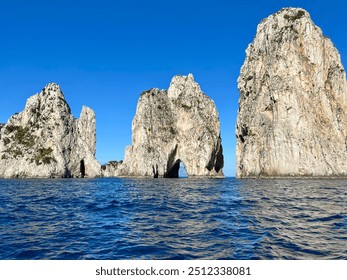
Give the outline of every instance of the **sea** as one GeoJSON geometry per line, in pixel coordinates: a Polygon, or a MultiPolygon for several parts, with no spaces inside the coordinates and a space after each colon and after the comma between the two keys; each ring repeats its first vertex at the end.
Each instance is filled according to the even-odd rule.
{"type": "Polygon", "coordinates": [[[100,179],[30,179],[0,180],[0,260],[34,260],[38,259],[59,260],[143,260],[186,260],[203,259],[207,260],[306,259],[347,259],[347,180],[334,179],[324,180],[313,179],[239,180],[235,178],[215,179],[137,179],[104,178],[100,179]]]}

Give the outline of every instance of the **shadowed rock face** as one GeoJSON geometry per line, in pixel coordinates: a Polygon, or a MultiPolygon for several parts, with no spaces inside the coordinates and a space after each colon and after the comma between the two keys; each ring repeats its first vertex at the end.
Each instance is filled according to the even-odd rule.
{"type": "Polygon", "coordinates": [[[50,83],[39,93],[29,98],[26,104],[24,111],[11,117],[5,125],[1,127],[0,134],[0,177],[11,178],[15,177],[24,178],[28,177],[32,178],[39,177],[45,178],[54,177],[95,177],[100,176],[100,164],[95,160],[96,144],[95,114],[91,109],[83,106],[81,114],[79,119],[74,119],[69,106],[66,102],[63,94],[58,84],[50,83]]]}
{"type": "Polygon", "coordinates": [[[187,76],[175,76],[172,80],[169,90],[152,89],[142,93],[138,102],[136,113],[132,125],[132,145],[127,147],[124,162],[120,164],[109,164],[103,167],[105,176],[146,177],[178,177],[179,163],[183,163],[189,177],[199,176],[206,177],[222,177],[223,159],[218,112],[213,101],[203,93],[191,74],[187,76]]]}
{"type": "Polygon", "coordinates": [[[313,23],[309,15],[304,9],[284,9],[262,21],[258,26],[254,42],[248,46],[246,53],[246,59],[242,67],[238,83],[240,95],[238,116],[236,129],[237,141],[237,176],[242,178],[251,177],[314,176],[320,177],[331,176],[347,176],[347,91],[345,71],[341,63],[339,53],[328,38],[324,37],[321,30],[313,23]]]}

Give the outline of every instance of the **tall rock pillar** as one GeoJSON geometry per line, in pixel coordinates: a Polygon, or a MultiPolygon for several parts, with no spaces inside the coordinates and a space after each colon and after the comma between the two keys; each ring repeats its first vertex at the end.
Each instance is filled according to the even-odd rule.
{"type": "Polygon", "coordinates": [[[316,177],[339,176],[347,176],[347,104],[346,75],[338,52],[330,40],[323,35],[321,29],[313,23],[308,12],[302,9],[286,8],[264,19],[258,26],[256,35],[253,42],[247,47],[245,60],[238,81],[238,86],[240,94],[238,115],[236,128],[237,144],[237,177],[243,178],[252,177],[292,177],[311,176],[316,177]]]}

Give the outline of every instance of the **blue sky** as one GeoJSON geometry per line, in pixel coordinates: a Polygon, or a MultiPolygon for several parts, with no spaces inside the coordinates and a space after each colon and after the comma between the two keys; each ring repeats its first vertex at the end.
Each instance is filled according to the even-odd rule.
{"type": "Polygon", "coordinates": [[[97,119],[97,158],[102,163],[112,160],[124,159],[124,147],[131,144],[131,125],[140,92],[154,87],[167,88],[173,75],[192,73],[204,92],[214,100],[220,113],[221,127],[225,161],[225,174],[229,176],[235,175],[235,124],[239,97],[236,80],[245,57],[245,49],[254,38],[257,25],[262,19],[284,7],[301,7],[307,9],[314,21],[333,42],[339,51],[345,68],[347,64],[347,5],[345,0],[303,0],[299,1],[269,0],[227,1],[228,0],[200,1],[179,0],[173,1],[154,0],[140,1],[131,0],[123,1],[109,1],[105,0],[91,1],[62,1],[18,1],[0,1],[0,95],[0,122],[5,122],[13,113],[23,110],[27,98],[41,90],[49,81],[60,84],[75,117],[79,116],[82,105],[88,105],[96,111],[97,119]]]}

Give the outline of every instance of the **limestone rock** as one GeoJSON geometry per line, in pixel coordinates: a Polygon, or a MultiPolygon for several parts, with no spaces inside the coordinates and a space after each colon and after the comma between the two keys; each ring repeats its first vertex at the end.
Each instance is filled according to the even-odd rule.
{"type": "Polygon", "coordinates": [[[247,48],[245,61],[241,69],[238,84],[240,95],[238,116],[236,129],[237,141],[237,177],[260,177],[315,176],[319,177],[332,176],[347,176],[347,87],[345,71],[341,63],[339,53],[329,39],[323,36],[322,31],[312,21],[308,12],[302,9],[286,8],[262,21],[258,26],[254,41],[247,48]]]}
{"type": "Polygon", "coordinates": [[[180,163],[183,163],[189,177],[201,176],[206,177],[222,177],[223,157],[220,133],[220,124],[217,110],[213,101],[203,93],[191,74],[187,76],[175,76],[172,80],[168,90],[151,89],[142,93],[139,99],[136,112],[132,125],[132,145],[126,148],[124,162],[111,171],[118,176],[133,177],[178,177],[180,163]]]}
{"type": "Polygon", "coordinates": [[[102,176],[105,177],[118,177],[119,175],[120,166],[122,165],[123,161],[111,161],[106,164],[101,166],[102,172],[102,176]]]}
{"type": "Polygon", "coordinates": [[[95,114],[89,107],[83,107],[81,114],[79,119],[74,119],[69,106],[66,102],[63,94],[58,84],[50,83],[40,93],[30,97],[27,101],[24,111],[18,114],[13,115],[4,126],[0,129],[0,177],[11,178],[15,177],[20,178],[34,178],[39,177],[43,178],[54,177],[96,177],[100,176],[100,165],[95,158],[96,135],[95,122],[95,114]]]}

